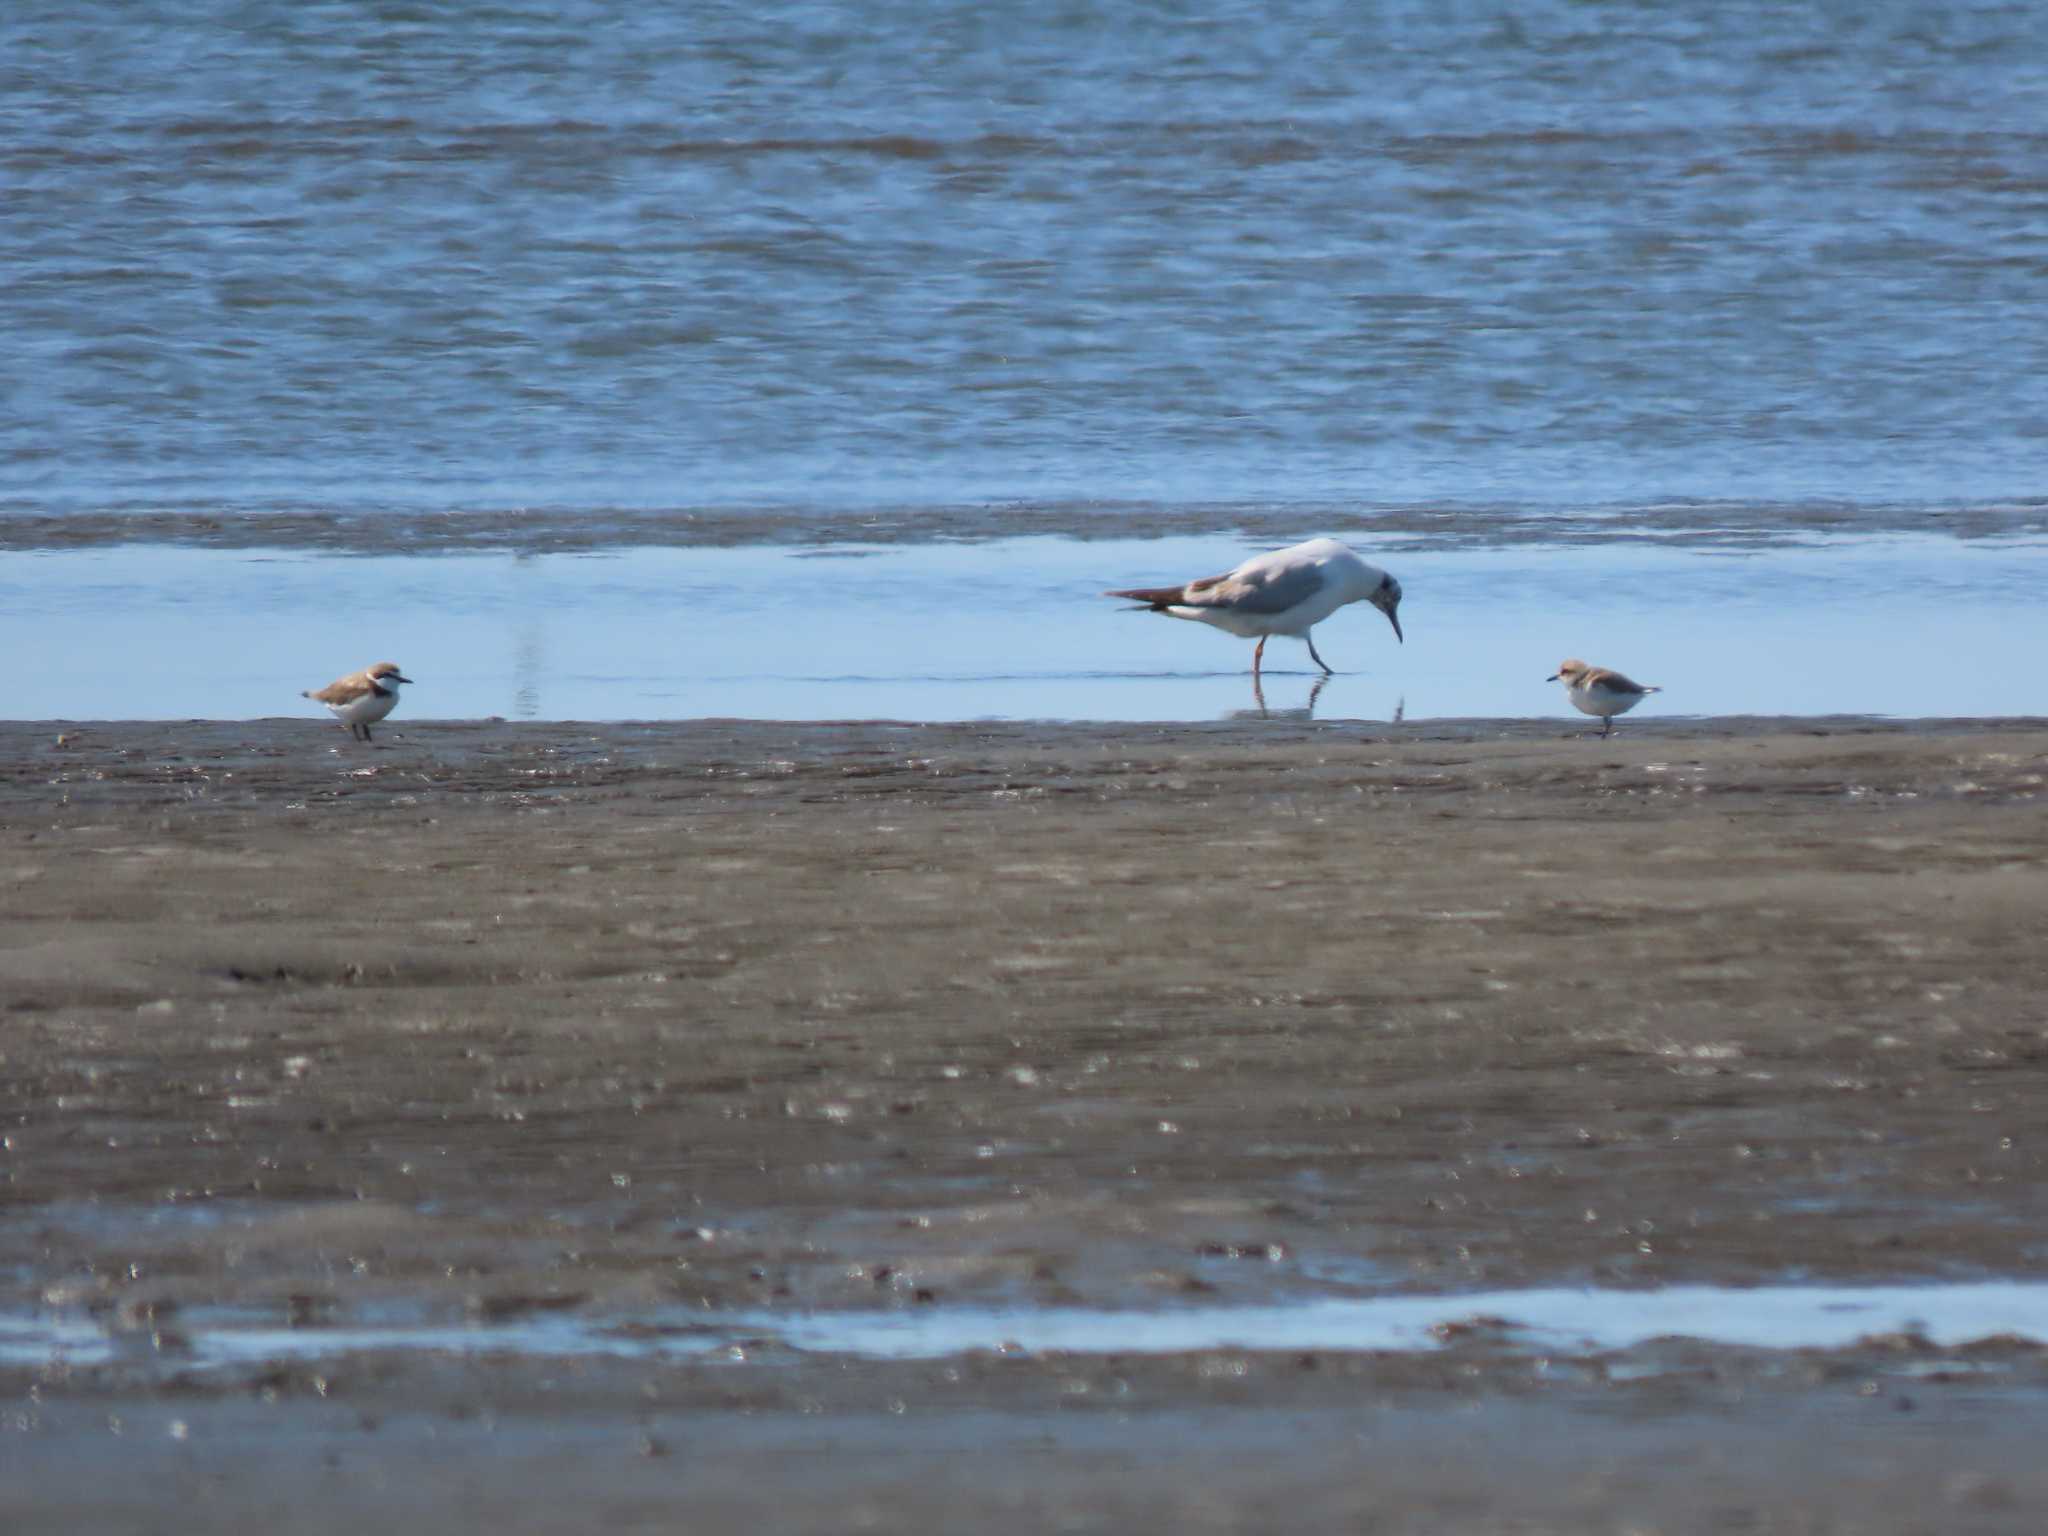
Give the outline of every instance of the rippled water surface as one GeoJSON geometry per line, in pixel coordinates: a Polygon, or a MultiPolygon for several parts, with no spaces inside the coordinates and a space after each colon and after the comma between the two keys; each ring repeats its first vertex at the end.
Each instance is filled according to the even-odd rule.
{"type": "Polygon", "coordinates": [[[1325,0],[1106,8],[1008,3],[607,6],[585,3],[64,5],[29,0],[0,9],[0,335],[0,508],[33,512],[717,508],[767,500],[805,509],[991,497],[1382,503],[1836,497],[1950,503],[2038,491],[2048,383],[2039,318],[2048,253],[2048,13],[2031,6],[1342,5],[1325,0]]]}

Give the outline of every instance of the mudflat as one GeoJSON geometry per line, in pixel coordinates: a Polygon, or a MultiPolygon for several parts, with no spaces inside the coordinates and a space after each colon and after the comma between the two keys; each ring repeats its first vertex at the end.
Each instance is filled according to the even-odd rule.
{"type": "Polygon", "coordinates": [[[0,1509],[12,1529],[211,1530],[265,1519],[291,1529],[606,1528],[944,1529],[2035,1530],[2047,1501],[2048,1357],[2026,1338],[1944,1345],[1908,1330],[1830,1348],[1767,1350],[1669,1341],[1618,1351],[1531,1351],[1478,1316],[1416,1349],[977,1350],[914,1360],[790,1347],[776,1318],[1060,1309],[1138,1314],[1408,1293],[2034,1277],[2048,1257],[2042,1126],[2048,1106],[2048,722],[1661,721],[1598,738],[1557,722],[1164,726],[439,722],[394,718],[370,747],[316,722],[0,724],[0,1509]],[[208,1343],[256,1320],[313,1343],[225,1354],[208,1343]],[[463,1348],[410,1347],[376,1329],[462,1329],[463,1348]],[[31,1344],[67,1321],[91,1347],[31,1344]]]}

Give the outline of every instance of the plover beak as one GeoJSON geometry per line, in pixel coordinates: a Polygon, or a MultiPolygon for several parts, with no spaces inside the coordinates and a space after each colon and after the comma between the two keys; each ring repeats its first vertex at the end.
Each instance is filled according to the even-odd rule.
{"type": "Polygon", "coordinates": [[[407,685],[412,685],[413,680],[400,674],[393,674],[392,680],[407,685]]]}
{"type": "Polygon", "coordinates": [[[1545,681],[1557,681],[1562,674],[1551,674],[1545,681]]]}

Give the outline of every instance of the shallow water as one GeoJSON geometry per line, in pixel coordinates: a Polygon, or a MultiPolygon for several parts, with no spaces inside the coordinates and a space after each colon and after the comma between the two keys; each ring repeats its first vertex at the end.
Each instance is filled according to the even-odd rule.
{"type": "Polygon", "coordinates": [[[777,1346],[805,1353],[893,1359],[934,1359],[974,1352],[1165,1354],[1207,1350],[1429,1351],[1475,1338],[1514,1352],[1580,1354],[1629,1350],[1663,1338],[1768,1350],[1841,1349],[1874,1337],[1904,1335],[1937,1349],[1995,1339],[2048,1345],[2048,1283],[1988,1281],[1948,1285],[1715,1287],[1700,1285],[1648,1290],[1570,1289],[1313,1299],[1270,1305],[1119,1311],[1061,1308],[936,1307],[884,1312],[722,1315],[691,1311],[627,1320],[555,1315],[473,1326],[419,1321],[335,1327],[283,1327],[219,1309],[175,1318],[154,1328],[108,1331],[71,1317],[0,1315],[0,1363],[91,1365],[156,1357],[200,1367],[389,1351],[615,1358],[718,1357],[739,1361],[777,1346]]]}
{"type": "Polygon", "coordinates": [[[1298,642],[1273,641],[1262,694],[1251,687],[1251,644],[1104,599],[1104,586],[1183,579],[1229,566],[1248,546],[1227,536],[1077,542],[1051,538],[867,546],[607,549],[555,554],[452,553],[429,557],[133,545],[14,555],[0,569],[0,646],[18,661],[6,710],[25,719],[326,717],[298,692],[387,655],[416,678],[385,736],[436,718],[610,719],[743,718],[1202,720],[1313,709],[1317,718],[1375,720],[1554,716],[1581,725],[1548,675],[1573,654],[1664,687],[1621,727],[1669,716],[1863,714],[1909,717],[2048,715],[2048,683],[2037,670],[1995,664],[2048,644],[2048,539],[1782,535],[1771,541],[1610,537],[1600,542],[1490,546],[1415,539],[1379,555],[1403,579],[1405,646],[1362,604],[1320,626],[1317,646],[1339,673],[1320,686],[1298,642]]]}
{"type": "Polygon", "coordinates": [[[1962,1285],[1871,1287],[1769,1286],[1744,1289],[1684,1285],[1645,1291],[1564,1289],[1310,1300],[1285,1305],[1129,1313],[1052,1309],[1006,1312],[933,1309],[897,1313],[820,1315],[777,1330],[785,1343],[804,1350],[902,1358],[931,1358],[976,1349],[1015,1348],[1030,1352],[1167,1353],[1228,1347],[1252,1350],[1411,1350],[1435,1348],[1476,1333],[1509,1348],[1573,1353],[1630,1349],[1663,1337],[1765,1349],[1841,1348],[1875,1335],[1906,1332],[1940,1348],[1995,1337],[2048,1341],[2048,1285],[2030,1282],[1988,1282],[1962,1285]]]}

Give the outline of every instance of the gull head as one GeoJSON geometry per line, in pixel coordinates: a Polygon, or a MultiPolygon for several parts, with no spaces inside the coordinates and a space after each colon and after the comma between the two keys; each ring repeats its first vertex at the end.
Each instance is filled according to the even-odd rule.
{"type": "Polygon", "coordinates": [[[1390,574],[1381,573],[1377,586],[1365,596],[1367,600],[1387,617],[1399,641],[1405,643],[1397,611],[1402,598],[1402,589],[1398,581],[1390,574]]]}

